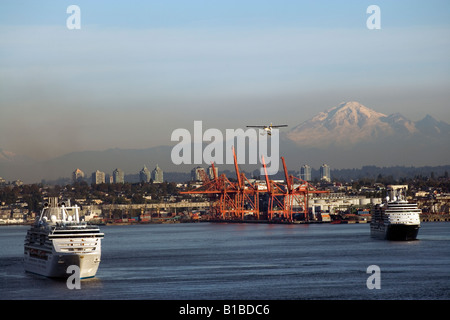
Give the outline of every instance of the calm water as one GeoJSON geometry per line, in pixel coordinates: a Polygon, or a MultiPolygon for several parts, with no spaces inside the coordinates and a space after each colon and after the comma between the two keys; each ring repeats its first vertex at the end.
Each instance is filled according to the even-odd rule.
{"type": "Polygon", "coordinates": [[[0,226],[0,299],[151,299],[166,300],[193,299],[197,300],[210,299],[431,299],[450,299],[450,223],[423,223],[419,235],[420,240],[411,242],[392,242],[370,239],[368,224],[345,225],[316,225],[214,224],[207,223],[162,225],[104,226],[105,237],[102,247],[102,261],[96,278],[83,280],[81,284],[81,290],[68,290],[64,280],[53,280],[24,272],[22,265],[23,243],[27,228],[23,226],[0,226]],[[378,265],[381,270],[381,289],[369,290],[365,283],[369,276],[366,272],[368,265],[378,265]]]}

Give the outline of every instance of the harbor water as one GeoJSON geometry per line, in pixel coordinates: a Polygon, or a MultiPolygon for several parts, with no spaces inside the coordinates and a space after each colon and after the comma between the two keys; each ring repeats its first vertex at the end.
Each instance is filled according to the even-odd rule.
{"type": "Polygon", "coordinates": [[[369,224],[344,224],[338,225],[324,224],[296,225],[236,223],[209,223],[108,226],[100,227],[105,234],[102,244],[102,259],[96,278],[81,280],[81,289],[69,289],[65,280],[54,280],[25,272],[22,265],[23,247],[27,226],[0,226],[0,299],[15,300],[92,299],[107,300],[111,299],[188,300],[217,300],[228,299],[251,300],[357,299],[408,300],[412,299],[439,300],[450,298],[450,223],[440,222],[422,223],[417,241],[403,242],[382,241],[370,238],[369,224]],[[367,279],[374,274],[367,271],[372,264],[379,267],[379,289],[368,289],[367,279]]]}

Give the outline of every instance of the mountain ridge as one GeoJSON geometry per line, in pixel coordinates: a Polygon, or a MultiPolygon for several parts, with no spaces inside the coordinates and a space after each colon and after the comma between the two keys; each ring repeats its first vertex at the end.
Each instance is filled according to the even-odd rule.
{"type": "MultiPolygon", "coordinates": [[[[321,112],[280,135],[280,155],[286,159],[288,169],[298,169],[305,163],[317,168],[323,163],[327,163],[333,168],[357,168],[364,165],[391,166],[399,165],[412,166],[428,166],[449,165],[450,149],[448,145],[450,138],[450,124],[438,120],[427,114],[423,119],[413,122],[399,113],[387,115],[368,108],[356,101],[343,103],[326,111],[321,112]]],[[[77,151],[43,161],[34,161],[27,157],[18,155],[0,148],[0,176],[11,181],[19,179],[27,183],[44,180],[55,180],[62,177],[70,177],[75,168],[79,168],[89,175],[97,169],[110,174],[116,168],[120,168],[127,173],[137,173],[145,165],[151,170],[157,163],[166,172],[189,172],[196,164],[177,166],[172,163],[171,158],[172,146],[162,145],[154,147],[139,149],[110,148],[105,150],[77,151]]],[[[220,170],[225,170],[228,165],[220,165],[220,170]]],[[[245,170],[254,170],[241,166],[245,170]]],[[[210,164],[203,164],[204,168],[210,164]]]]}
{"type": "Polygon", "coordinates": [[[450,137],[450,125],[442,121],[438,121],[428,114],[421,120],[414,122],[408,119],[399,113],[395,113],[388,115],[375,111],[355,101],[344,102],[337,106],[324,111],[294,127],[286,134],[286,138],[292,141],[300,147],[311,147],[322,148],[333,145],[343,147],[351,147],[359,143],[366,142],[373,142],[379,140],[393,139],[400,141],[403,139],[415,139],[434,138],[439,135],[443,135],[447,138],[450,137]]]}

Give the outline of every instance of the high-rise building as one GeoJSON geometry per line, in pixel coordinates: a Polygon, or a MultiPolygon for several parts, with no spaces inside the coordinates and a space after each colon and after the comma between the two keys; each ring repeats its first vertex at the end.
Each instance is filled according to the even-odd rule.
{"type": "Polygon", "coordinates": [[[215,171],[215,174],[218,178],[218,168],[216,167],[214,167],[214,170],[213,172],[213,167],[211,166],[209,166],[208,169],[208,175],[210,180],[213,180],[215,176],[214,175],[214,171],[215,171]]]}
{"type": "Polygon", "coordinates": [[[327,164],[323,164],[320,168],[320,176],[321,180],[328,182],[332,181],[331,180],[330,168],[327,164]]]}
{"type": "Polygon", "coordinates": [[[194,181],[205,181],[206,175],[205,169],[201,167],[196,167],[191,170],[191,180],[194,181]]]}
{"type": "Polygon", "coordinates": [[[157,164],[155,168],[152,172],[152,177],[151,177],[154,183],[162,183],[163,181],[163,171],[157,164]]]}
{"type": "Polygon", "coordinates": [[[77,168],[72,174],[72,178],[73,182],[78,182],[83,180],[85,175],[83,171],[77,168]]]}
{"type": "Polygon", "coordinates": [[[113,177],[112,175],[113,181],[113,183],[124,183],[124,171],[118,168],[116,168],[113,172],[113,177]]]}
{"type": "Polygon", "coordinates": [[[13,185],[16,186],[22,186],[23,184],[23,180],[22,182],[19,178],[18,180],[13,181],[13,185]]]}
{"type": "Polygon", "coordinates": [[[145,165],[144,166],[140,172],[139,174],[140,182],[149,182],[151,177],[150,171],[149,171],[145,165]]]}
{"type": "Polygon", "coordinates": [[[96,170],[96,171],[92,173],[92,183],[94,184],[98,184],[105,183],[105,173],[98,170],[96,170]]]}
{"type": "Polygon", "coordinates": [[[305,181],[311,181],[311,168],[310,166],[305,164],[305,165],[302,166],[300,170],[300,178],[305,181]]]}

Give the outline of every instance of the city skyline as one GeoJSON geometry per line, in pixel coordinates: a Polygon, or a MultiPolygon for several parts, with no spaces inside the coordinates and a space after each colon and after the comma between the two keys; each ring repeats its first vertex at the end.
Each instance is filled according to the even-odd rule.
{"type": "Polygon", "coordinates": [[[336,2],[286,1],[281,4],[273,1],[232,1],[211,3],[200,1],[162,3],[154,2],[90,2],[24,1],[0,3],[0,150],[42,161],[77,151],[104,150],[111,148],[138,149],[170,144],[170,135],[173,130],[190,126],[194,120],[203,120],[206,126],[220,129],[245,127],[248,123],[287,123],[292,127],[343,101],[359,101],[379,112],[390,114],[393,109],[416,121],[428,114],[449,123],[450,45],[450,4],[445,1],[379,1],[375,3],[356,1],[336,2]],[[81,12],[81,30],[70,30],[66,27],[67,7],[72,4],[79,5],[81,12]],[[381,7],[381,30],[369,30],[365,24],[369,16],[365,11],[371,3],[381,7]]]}
{"type": "MultiPolygon", "coordinates": [[[[164,172],[157,163],[155,167],[151,172],[145,164],[142,169],[136,172],[126,173],[122,169],[118,168],[114,169],[111,175],[98,169],[91,173],[91,182],[96,184],[103,183],[124,183],[126,175],[139,175],[140,182],[147,182],[160,183],[164,182],[164,172]]],[[[213,180],[215,176],[220,177],[219,169],[216,165],[213,170],[213,166],[195,166],[190,171],[191,181],[203,181],[207,178],[213,180]]],[[[307,164],[302,164],[298,171],[294,170],[303,181],[312,181],[312,169],[316,170],[313,165],[307,164]]],[[[322,164],[317,166],[319,173],[319,180],[330,182],[332,177],[331,172],[332,168],[326,164],[322,164]]],[[[76,168],[72,173],[72,182],[77,182],[89,180],[85,173],[80,168],[76,168]]],[[[187,170],[185,174],[190,173],[187,170]]],[[[230,172],[227,168],[226,171],[230,172]]]]}
{"type": "MultiPolygon", "coordinates": [[[[92,172],[90,181],[94,184],[107,183],[125,183],[125,171],[119,168],[115,168],[112,172],[112,174],[107,173],[98,169],[92,172]]],[[[151,172],[145,165],[141,170],[134,173],[139,175],[139,180],[142,182],[147,182],[160,183],[164,182],[163,176],[164,172],[157,163],[156,166],[151,172]]],[[[77,167],[72,173],[72,182],[77,182],[89,180],[81,169],[77,167]]]]}
{"type": "MultiPolygon", "coordinates": [[[[291,130],[293,140],[289,137],[281,137],[280,154],[286,158],[289,169],[297,163],[317,164],[326,162],[336,169],[348,169],[371,165],[387,167],[398,166],[417,167],[446,165],[448,161],[448,142],[450,131],[450,124],[435,119],[428,115],[418,122],[412,122],[400,114],[395,113],[388,116],[376,112],[356,102],[347,102],[321,113],[291,130]],[[361,162],[361,154],[365,160],[361,162]],[[389,156],[377,157],[384,154],[389,156]]],[[[12,157],[6,152],[0,149],[0,175],[10,181],[21,179],[26,182],[50,181],[64,177],[76,166],[91,173],[101,167],[109,172],[117,170],[117,165],[128,172],[134,172],[141,163],[164,163],[165,170],[172,173],[189,171],[192,167],[188,164],[176,165],[170,161],[173,148],[169,146],[159,146],[154,148],[140,149],[122,149],[116,148],[98,151],[73,152],[47,161],[37,162],[26,158],[12,157]]],[[[258,168],[253,165],[243,163],[238,159],[241,169],[251,172],[258,168]]],[[[234,165],[226,164],[221,168],[231,170],[234,165]]],[[[113,176],[107,175],[105,179],[114,179],[114,171],[113,176]]],[[[250,151],[243,149],[248,156],[250,151]]],[[[147,177],[151,173],[147,168],[147,177]]]]}

